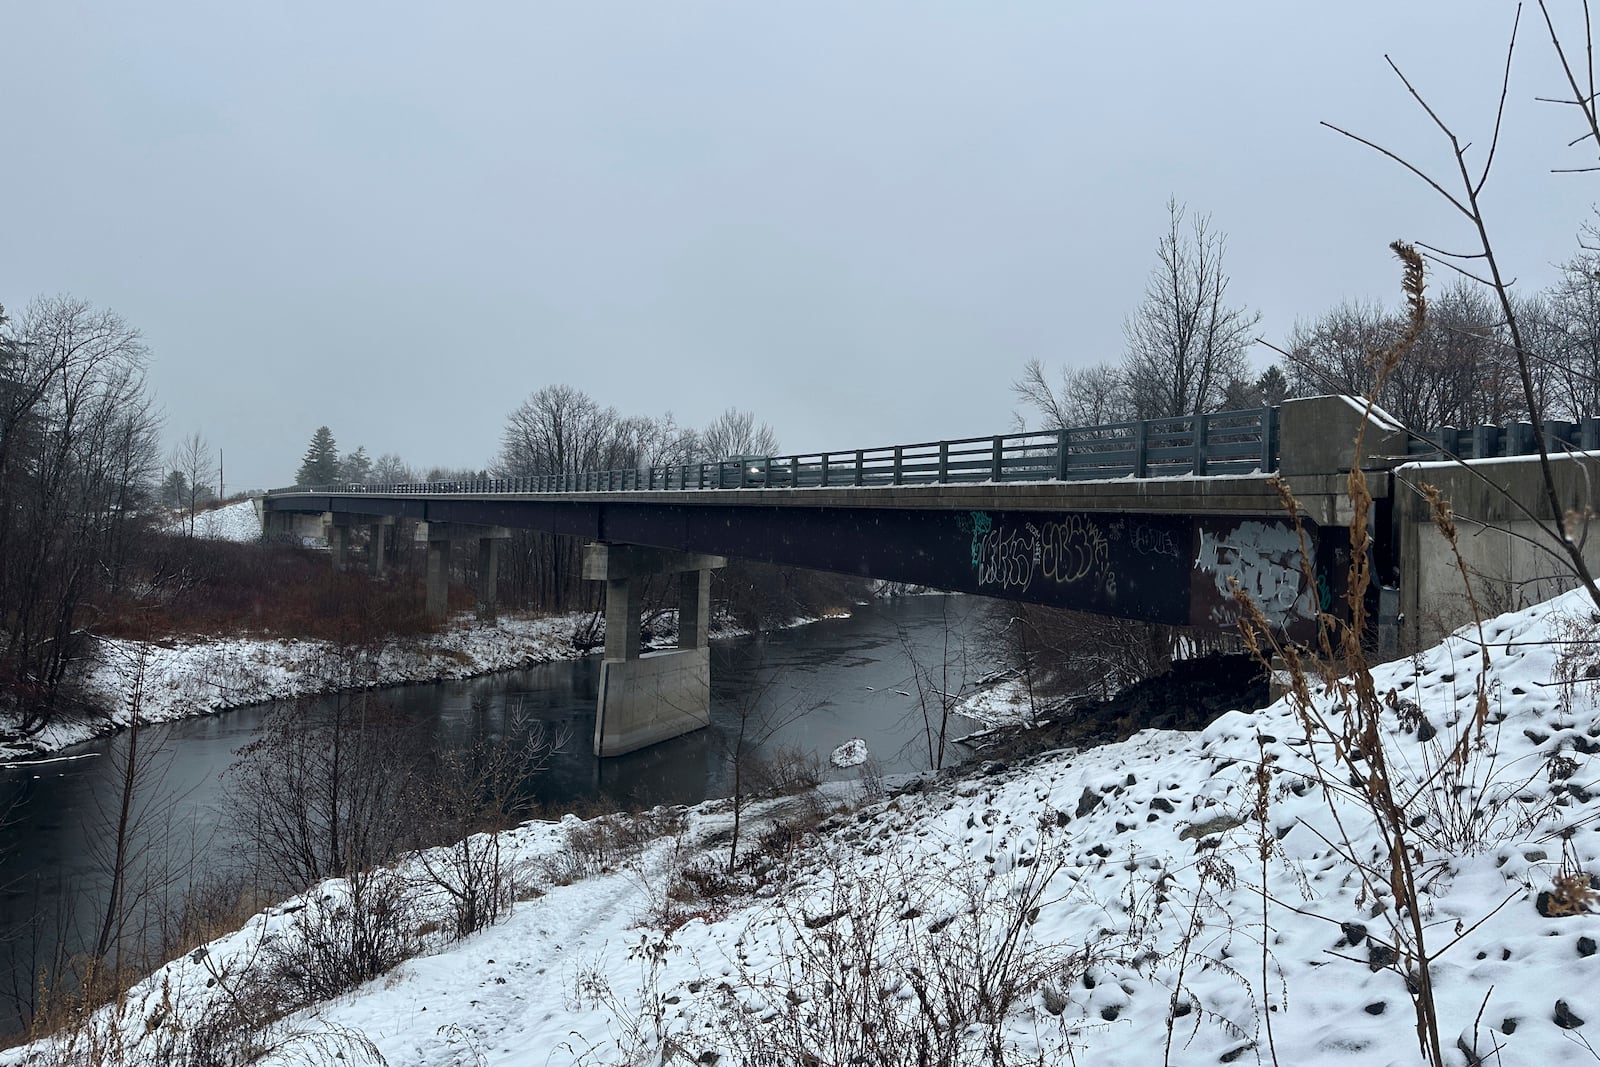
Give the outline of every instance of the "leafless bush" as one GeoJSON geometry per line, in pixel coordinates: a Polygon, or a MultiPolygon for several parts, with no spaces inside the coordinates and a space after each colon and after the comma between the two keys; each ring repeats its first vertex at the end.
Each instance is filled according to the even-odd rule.
{"type": "Polygon", "coordinates": [[[660,808],[644,813],[615,813],[584,821],[575,821],[565,830],[565,846],[560,852],[541,861],[546,875],[555,884],[570,884],[582,878],[605,872],[636,856],[651,842],[680,832],[684,823],[681,812],[660,808]]]}
{"type": "Polygon", "coordinates": [[[718,1014],[718,1049],[742,1067],[778,1064],[870,1064],[939,1067],[978,1063],[1064,1062],[1070,1055],[1065,1031],[1041,1039],[1038,1049],[1022,1050],[1007,1024],[1050,983],[1068,982],[1084,961],[1064,948],[1035,942],[1031,929],[1061,863],[1043,842],[1029,864],[1000,875],[963,869],[937,876],[903,870],[898,876],[834,874],[820,914],[810,914],[790,898],[778,903],[776,916],[785,937],[784,952],[771,971],[743,966],[722,991],[718,1014]]]}
{"type": "Polygon", "coordinates": [[[417,951],[415,911],[411,901],[411,888],[399,874],[385,867],[361,872],[312,893],[284,932],[264,945],[257,971],[279,1008],[275,1016],[342,994],[388,972],[417,951]]]}
{"type": "MultiPolygon", "coordinates": [[[[261,737],[244,747],[230,773],[233,789],[229,818],[240,838],[253,848],[258,864],[285,888],[296,891],[330,877],[344,876],[390,860],[404,848],[418,844],[416,813],[426,747],[415,724],[363,691],[341,693],[326,701],[304,700],[272,716],[261,737]]],[[[340,656],[334,669],[353,673],[359,669],[357,659],[340,656]]]]}
{"type": "Polygon", "coordinates": [[[514,873],[504,859],[499,831],[508,827],[531,803],[521,786],[528,777],[542,769],[566,738],[544,728],[543,724],[512,711],[500,736],[486,738],[467,748],[441,753],[430,775],[425,808],[430,814],[429,838],[451,843],[421,852],[418,858],[429,882],[447,895],[454,921],[454,934],[461,938],[496,922],[517,897],[514,873]]]}

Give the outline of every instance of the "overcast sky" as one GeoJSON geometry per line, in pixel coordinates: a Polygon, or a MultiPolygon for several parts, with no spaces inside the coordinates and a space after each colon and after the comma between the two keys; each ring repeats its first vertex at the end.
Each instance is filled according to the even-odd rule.
{"type": "MultiPolygon", "coordinates": [[[[36,295],[66,292],[114,309],[145,334],[169,443],[196,430],[225,451],[229,489],[287,484],[316,426],[329,424],[343,450],[396,451],[415,466],[489,464],[507,411],[537,387],[566,382],[621,410],[702,425],[728,405],[752,409],[796,452],[970,436],[1006,430],[1015,404],[1009,385],[1030,357],[1057,366],[1118,358],[1174,195],[1226,232],[1232,298],[1261,311],[1269,340],[1345,297],[1393,297],[1397,274],[1386,244],[1397,236],[1462,246],[1463,222],[1398,167],[1318,126],[1326,118],[1448,168],[1444,146],[1383,64],[1388,51],[1470,141],[1487,145],[1513,3],[1469,0],[1290,2],[731,2],[100,4],[10,1],[0,9],[0,301],[15,313],[36,295]]],[[[1503,259],[1527,286],[1548,282],[1600,190],[1596,177],[1547,173],[1594,160],[1566,147],[1574,116],[1532,98],[1560,92],[1536,6],[1525,13],[1508,119],[1487,201],[1503,259]]]]}

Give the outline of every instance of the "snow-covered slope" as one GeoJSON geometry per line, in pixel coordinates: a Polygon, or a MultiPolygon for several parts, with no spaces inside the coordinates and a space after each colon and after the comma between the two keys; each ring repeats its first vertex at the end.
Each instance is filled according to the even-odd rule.
{"type": "MultiPolygon", "coordinates": [[[[979,997],[964,981],[1016,995],[1000,1026],[966,1031],[973,1041],[994,1037],[1006,1063],[1351,1065],[1422,1063],[1408,983],[1413,926],[1388,883],[1384,839],[1343,766],[1313,767],[1304,721],[1286,700],[1261,711],[1228,713],[1199,735],[1146,731],[1123,743],[926,780],[824,820],[800,842],[775,842],[746,895],[693,894],[675,875],[704,847],[726,849],[726,803],[686,812],[682,831],[597,875],[557,885],[539,860],[561,855],[577,822],[526,825],[503,839],[540,891],[498,926],[405,963],[389,976],[289,1020],[296,1033],[369,1040],[389,1065],[488,1064],[510,1067],[661,1062],[661,1049],[726,1067],[766,1040],[774,1063],[800,1062],[786,1036],[812,1024],[811,1048],[835,1048],[874,1032],[895,1039],[861,1063],[917,1063],[917,1020],[979,997]]],[[[1600,1060],[1600,926],[1588,879],[1600,870],[1599,627],[1587,601],[1572,595],[1489,623],[1488,729],[1454,772],[1439,770],[1475,710],[1478,648],[1464,637],[1374,672],[1379,694],[1395,694],[1380,731],[1401,794],[1421,788],[1406,810],[1446,1063],[1563,1064],[1600,1060]]],[[[159,1042],[237,981],[263,939],[291,937],[297,908],[341,889],[332,884],[257,918],[243,931],[169,965],[136,993],[119,1016],[126,1035],[155,1063],[159,1042]]],[[[960,1063],[991,1063],[977,1046],[960,1063]]],[[[14,1050],[0,1064],[27,1062],[14,1050]]]]}
{"type": "MultiPolygon", "coordinates": [[[[251,543],[261,540],[262,526],[253,501],[245,500],[197,513],[193,518],[192,536],[209,539],[251,543]]],[[[191,533],[191,518],[185,513],[164,525],[167,533],[186,535],[191,533]]]]}

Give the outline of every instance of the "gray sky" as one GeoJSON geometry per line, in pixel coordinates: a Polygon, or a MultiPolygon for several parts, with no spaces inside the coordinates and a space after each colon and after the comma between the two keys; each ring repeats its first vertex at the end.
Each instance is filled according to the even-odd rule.
{"type": "MultiPolygon", "coordinates": [[[[91,3],[10,1],[1,15],[0,301],[15,312],[39,293],[67,292],[116,310],[146,334],[169,443],[197,430],[226,453],[229,489],[288,483],[315,427],[328,423],[344,450],[396,451],[415,466],[489,463],[506,413],[535,388],[565,381],[622,410],[702,425],[729,404],[755,410],[793,451],[983,435],[1009,427],[1011,383],[1026,359],[1085,364],[1120,356],[1123,318],[1138,304],[1172,194],[1227,232],[1233,298],[1261,310],[1269,340],[1345,297],[1393,297],[1398,276],[1385,245],[1397,236],[1462,246],[1463,222],[1396,166],[1316,125],[1325,118],[1448,167],[1448,153],[1382,62],[1388,51],[1470,141],[1486,146],[1513,3],[1475,1],[964,3],[91,3]]],[[[1536,6],[1525,13],[1508,121],[1488,201],[1503,260],[1527,285],[1548,282],[1600,188],[1594,176],[1547,173],[1594,160],[1568,148],[1573,116],[1531,98],[1560,91],[1536,6]]]]}

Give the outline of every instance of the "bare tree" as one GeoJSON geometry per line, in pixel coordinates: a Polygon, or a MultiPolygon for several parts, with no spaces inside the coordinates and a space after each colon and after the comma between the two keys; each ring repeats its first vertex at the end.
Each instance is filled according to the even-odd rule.
{"type": "MultiPolygon", "coordinates": [[[[1473,243],[1468,250],[1451,252],[1435,244],[1416,243],[1432,260],[1485,287],[1498,307],[1515,360],[1516,376],[1522,388],[1525,412],[1536,425],[1546,417],[1535,368],[1535,351],[1523,321],[1511,279],[1502,268],[1493,239],[1484,195],[1500,140],[1521,12],[1520,5],[1510,33],[1492,131],[1476,159],[1468,157],[1473,142],[1464,142],[1390,58],[1385,59],[1412,99],[1421,107],[1449,148],[1452,163],[1441,176],[1430,174],[1399,153],[1325,121],[1328,128],[1378,152],[1424,182],[1465,221],[1473,243]]],[[[1570,144],[1583,145],[1586,153],[1600,152],[1600,116],[1597,112],[1591,26],[1587,5],[1583,9],[1581,36],[1586,45],[1584,67],[1575,70],[1545,0],[1538,3],[1553,44],[1554,54],[1573,96],[1553,101],[1576,109],[1585,131],[1570,144]]],[[[1549,514],[1550,551],[1562,558],[1595,604],[1600,606],[1600,589],[1583,554],[1583,539],[1574,536],[1557,488],[1544,433],[1534,435],[1549,514]]],[[[1588,172],[1600,169],[1600,164],[1563,169],[1588,172]]]]}
{"type": "MultiPolygon", "coordinates": [[[[1483,290],[1465,279],[1457,279],[1430,300],[1428,318],[1406,358],[1385,380],[1377,401],[1389,414],[1418,429],[1497,423],[1527,415],[1516,377],[1515,362],[1500,313],[1483,290]]],[[[1362,396],[1371,382],[1371,355],[1389,348],[1406,330],[1406,313],[1363,302],[1343,302],[1309,323],[1296,325],[1286,346],[1291,395],[1304,396],[1335,392],[1362,396]]]]}
{"type": "Polygon", "coordinates": [[[730,407],[703,429],[699,436],[700,454],[703,459],[712,461],[741,456],[772,456],[779,451],[778,439],[767,423],[758,423],[753,413],[730,407]]]}
{"type": "Polygon", "coordinates": [[[145,350],[138,333],[116,315],[67,296],[36,300],[0,348],[0,650],[0,681],[23,695],[24,729],[40,727],[55,711],[58,692],[82,635],[82,614],[103,592],[116,590],[139,524],[139,505],[154,477],[158,420],[144,388],[145,350]]]}
{"type": "Polygon", "coordinates": [[[1249,377],[1246,353],[1260,314],[1227,304],[1229,277],[1224,269],[1225,237],[1212,227],[1209,215],[1198,215],[1185,227],[1186,208],[1173,199],[1168,202],[1169,225],[1157,245],[1158,261],[1147,284],[1143,303],[1125,323],[1126,351],[1122,374],[1134,414],[1140,418],[1172,417],[1217,409],[1229,379],[1249,377]]]}
{"type": "Polygon", "coordinates": [[[1059,392],[1050,384],[1043,364],[1035,358],[1025,363],[1022,377],[1012,383],[1012,390],[1021,402],[1039,413],[1043,429],[1052,430],[1100,425],[1127,420],[1132,417],[1125,381],[1119,368],[1105,362],[1084,368],[1062,368],[1059,392]]]}
{"type": "MultiPolygon", "coordinates": [[[[1546,359],[1541,361],[1551,380],[1552,409],[1570,418],[1600,413],[1600,252],[1586,247],[1562,265],[1562,274],[1535,314],[1524,316],[1529,322],[1544,329],[1546,359]]],[[[1592,233],[1594,223],[1588,223],[1585,233],[1592,233]]]]}
{"type": "Polygon", "coordinates": [[[182,475],[184,480],[184,498],[181,505],[188,513],[187,533],[193,537],[198,507],[201,502],[212,497],[214,493],[204,480],[212,471],[215,460],[209,445],[201,434],[197,431],[179,442],[174,448],[169,459],[171,470],[182,475]]]}
{"type": "Polygon", "coordinates": [[[393,484],[418,481],[416,474],[396,453],[384,453],[377,457],[372,466],[372,481],[376,484],[393,484]]]}

